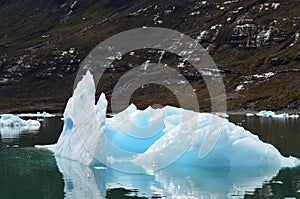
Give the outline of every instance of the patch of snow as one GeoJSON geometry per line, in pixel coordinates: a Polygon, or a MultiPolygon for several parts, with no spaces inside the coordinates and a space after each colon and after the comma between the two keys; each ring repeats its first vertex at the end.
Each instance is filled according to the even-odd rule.
{"type": "Polygon", "coordinates": [[[178,82],[178,85],[185,84],[187,82],[183,80],[182,80],[178,82]]]}
{"type": "Polygon", "coordinates": [[[173,11],[174,13],[174,11],[176,7],[174,6],[173,5],[172,9],[164,10],[164,14],[167,15],[171,14],[173,11]]]}
{"type": "Polygon", "coordinates": [[[152,6],[151,5],[145,8],[142,8],[136,11],[129,14],[127,15],[130,16],[137,16],[144,12],[148,11],[148,8],[149,10],[152,6]]]}
{"type": "Polygon", "coordinates": [[[72,54],[76,51],[75,50],[74,48],[70,48],[69,51],[70,54],[72,54]]]}
{"type": "Polygon", "coordinates": [[[224,5],[229,4],[233,3],[231,2],[233,1],[226,1],[225,0],[224,5]]]}
{"type": "Polygon", "coordinates": [[[190,13],[191,16],[198,15],[202,12],[199,11],[194,12],[190,13]]]}
{"type": "Polygon", "coordinates": [[[118,60],[121,60],[122,58],[122,53],[120,52],[118,52],[116,58],[114,59],[118,60]]]}
{"type": "Polygon", "coordinates": [[[295,42],[297,42],[299,38],[299,32],[297,32],[295,36],[295,42]]]}
{"type": "Polygon", "coordinates": [[[24,68],[26,69],[30,69],[31,67],[31,65],[27,64],[25,64],[24,68]]]}
{"type": "Polygon", "coordinates": [[[194,10],[198,9],[208,4],[208,2],[206,1],[199,1],[201,2],[197,1],[196,2],[194,8],[194,10]]]}
{"type": "Polygon", "coordinates": [[[299,39],[299,33],[298,31],[295,35],[295,38],[293,43],[288,46],[294,46],[297,42],[299,39]]]}
{"type": "Polygon", "coordinates": [[[71,15],[73,11],[74,10],[70,10],[67,14],[67,16],[71,15]]]}
{"type": "Polygon", "coordinates": [[[3,83],[1,84],[6,83],[7,83],[9,79],[7,78],[3,78],[1,79],[0,80],[0,84],[3,83]]]}
{"type": "Polygon", "coordinates": [[[223,3],[224,5],[229,4],[236,3],[240,1],[238,0],[234,0],[230,1],[226,1],[223,3]]]}
{"type": "Polygon", "coordinates": [[[185,67],[184,62],[180,62],[177,66],[178,68],[182,68],[185,67]]]}
{"type": "Polygon", "coordinates": [[[199,42],[203,41],[204,39],[208,39],[209,35],[209,32],[206,30],[205,30],[201,32],[199,36],[197,36],[197,40],[199,40],[199,42]]]}
{"type": "Polygon", "coordinates": [[[236,87],[235,91],[239,91],[244,89],[244,85],[240,85],[236,87]]]}
{"type": "Polygon", "coordinates": [[[258,33],[256,40],[256,43],[257,47],[260,47],[266,44],[267,44],[268,40],[269,41],[271,33],[271,28],[267,29],[269,30],[262,30],[262,31],[258,33]]]}
{"type": "Polygon", "coordinates": [[[272,8],[277,9],[280,5],[280,3],[277,3],[273,2],[271,6],[272,8]]]}
{"type": "Polygon", "coordinates": [[[267,72],[269,73],[260,74],[256,74],[251,77],[260,78],[269,78],[275,75],[275,73],[273,72],[267,72]]]}
{"type": "Polygon", "coordinates": [[[70,8],[72,9],[76,6],[77,2],[78,1],[74,1],[71,6],[70,8]]]}
{"type": "Polygon", "coordinates": [[[253,30],[255,30],[257,28],[256,25],[252,24],[244,24],[242,25],[236,25],[233,31],[234,32],[233,36],[248,36],[250,35],[250,31],[253,30]]]}
{"type": "Polygon", "coordinates": [[[160,18],[160,17],[158,13],[155,15],[154,14],[153,22],[154,20],[154,24],[160,24],[164,22],[158,18],[160,18]]]}
{"type": "Polygon", "coordinates": [[[212,28],[209,29],[213,30],[217,30],[215,29],[222,27],[224,25],[220,24],[216,24],[210,27],[212,28]]]}

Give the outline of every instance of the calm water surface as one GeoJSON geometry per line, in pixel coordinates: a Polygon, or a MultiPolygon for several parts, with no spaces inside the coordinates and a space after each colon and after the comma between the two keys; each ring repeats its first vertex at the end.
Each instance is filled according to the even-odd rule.
{"type": "MultiPolygon", "coordinates": [[[[25,198],[47,198],[51,199],[62,198],[111,198],[115,199],[126,198],[218,198],[258,198],[262,199],[269,198],[300,198],[300,168],[286,169],[279,171],[269,168],[247,169],[242,168],[231,170],[227,168],[210,169],[198,168],[180,169],[171,167],[150,175],[144,174],[127,174],[103,167],[90,168],[73,161],[54,157],[52,153],[43,149],[36,149],[32,146],[39,144],[51,144],[57,142],[63,123],[58,116],[54,118],[45,118],[39,131],[19,131],[15,129],[1,129],[0,154],[0,198],[6,199],[25,198]]],[[[300,119],[278,119],[232,115],[229,120],[244,127],[257,135],[264,141],[275,145],[283,155],[287,156],[291,155],[300,158],[300,119]]]]}

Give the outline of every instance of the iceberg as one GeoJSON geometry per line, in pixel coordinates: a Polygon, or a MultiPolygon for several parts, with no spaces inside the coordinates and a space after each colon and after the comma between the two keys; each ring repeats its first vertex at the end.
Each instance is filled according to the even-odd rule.
{"type": "Polygon", "coordinates": [[[261,111],[255,115],[262,117],[271,117],[275,115],[276,114],[272,111],[268,111],[264,110],[261,111]]]}
{"type": "Polygon", "coordinates": [[[10,114],[3,114],[0,119],[0,127],[1,137],[2,139],[7,138],[14,138],[18,137],[21,132],[26,131],[32,131],[39,130],[40,126],[40,122],[35,120],[24,120],[20,118],[17,116],[10,114]]]}
{"type": "Polygon", "coordinates": [[[276,114],[271,117],[275,118],[279,118],[283,119],[290,118],[299,118],[299,115],[295,114],[290,115],[286,113],[281,113],[283,114],[276,114]]]}
{"type": "Polygon", "coordinates": [[[265,117],[269,117],[282,119],[293,118],[299,118],[299,115],[298,114],[294,114],[290,115],[286,113],[278,114],[274,113],[276,112],[263,110],[256,114],[258,116],[265,117]]]}
{"type": "Polygon", "coordinates": [[[78,161],[88,166],[106,166],[120,171],[134,173],[151,173],[169,166],[200,168],[205,167],[239,168],[244,167],[251,168],[258,167],[279,169],[283,167],[293,167],[299,165],[300,161],[293,157],[283,157],[273,145],[263,142],[255,135],[241,127],[234,124],[225,119],[209,113],[200,113],[169,106],[158,109],[148,108],[144,110],[139,110],[132,104],[125,110],[115,115],[111,118],[106,118],[107,101],[103,93],[95,104],[95,88],[93,76],[88,72],[77,85],[72,97],[68,101],[64,113],[64,125],[63,130],[56,144],[49,148],[58,156],[78,161]]]}
{"type": "Polygon", "coordinates": [[[228,114],[224,113],[223,113],[217,112],[219,113],[216,113],[214,114],[220,117],[227,118],[230,116],[228,114]]]}
{"type": "Polygon", "coordinates": [[[53,114],[48,113],[44,111],[45,112],[40,113],[42,112],[32,113],[24,113],[17,115],[20,117],[55,117],[55,115],[53,114]]]}
{"type": "Polygon", "coordinates": [[[30,129],[39,129],[40,125],[39,121],[33,120],[24,120],[17,116],[10,114],[3,114],[0,119],[0,126],[3,127],[26,127],[30,129]]]}
{"type": "Polygon", "coordinates": [[[288,116],[291,118],[299,118],[300,116],[297,114],[293,114],[288,116]]]}
{"type": "Polygon", "coordinates": [[[247,118],[248,117],[255,116],[253,113],[246,113],[247,118]]]}

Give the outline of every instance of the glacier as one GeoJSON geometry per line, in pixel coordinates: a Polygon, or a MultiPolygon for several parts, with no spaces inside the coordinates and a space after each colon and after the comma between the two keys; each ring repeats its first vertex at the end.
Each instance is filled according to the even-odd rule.
{"type": "Polygon", "coordinates": [[[299,159],[292,157],[283,157],[273,145],[263,142],[255,135],[241,127],[229,122],[228,120],[209,113],[200,113],[169,106],[159,109],[148,108],[144,110],[139,110],[132,104],[125,110],[115,115],[111,118],[106,118],[107,101],[103,93],[95,104],[95,87],[92,73],[88,72],[77,85],[72,96],[68,101],[64,113],[64,126],[57,143],[49,148],[56,156],[78,161],[88,166],[106,166],[120,171],[134,173],[151,173],[171,165],[173,166],[197,168],[207,167],[212,168],[216,167],[229,168],[254,167],[279,169],[285,167],[293,167],[299,165],[299,159]],[[212,142],[216,139],[216,144],[211,148],[208,142],[212,142]]]}

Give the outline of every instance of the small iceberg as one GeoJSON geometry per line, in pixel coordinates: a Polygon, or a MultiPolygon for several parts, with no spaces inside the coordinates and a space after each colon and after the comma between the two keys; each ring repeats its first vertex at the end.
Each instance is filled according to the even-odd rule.
{"type": "Polygon", "coordinates": [[[276,114],[272,111],[268,111],[264,110],[261,111],[255,115],[262,117],[271,117],[275,115],[276,114]]]}
{"type": "Polygon", "coordinates": [[[120,171],[132,173],[150,173],[162,169],[171,165],[179,168],[188,167],[232,168],[247,167],[251,168],[256,167],[271,168],[277,170],[283,167],[293,167],[299,165],[299,159],[292,157],[283,157],[273,145],[263,142],[255,135],[241,127],[234,124],[225,119],[209,113],[200,113],[169,106],[159,109],[148,108],[144,110],[139,110],[132,104],[127,109],[111,118],[106,118],[107,101],[103,93],[95,104],[95,87],[93,77],[88,71],[74,91],[73,96],[69,99],[64,112],[64,125],[63,130],[56,145],[50,148],[56,155],[80,162],[88,166],[104,165],[120,171]]]}
{"type": "Polygon", "coordinates": [[[39,121],[33,120],[24,120],[20,118],[17,116],[10,114],[3,114],[0,119],[0,126],[1,138],[14,138],[18,137],[21,132],[28,131],[32,131],[39,130],[39,129],[41,125],[39,121]]]}
{"type": "Polygon", "coordinates": [[[28,127],[30,129],[39,129],[40,127],[40,122],[36,120],[24,120],[17,116],[10,114],[3,114],[0,119],[0,126],[3,127],[28,127]]]}
{"type": "Polygon", "coordinates": [[[24,113],[17,115],[20,117],[55,117],[55,115],[53,114],[48,113],[44,111],[45,112],[40,113],[42,112],[32,113],[24,113]]]}
{"type": "Polygon", "coordinates": [[[286,113],[281,113],[283,114],[276,114],[271,117],[276,118],[280,118],[284,119],[289,118],[299,118],[299,115],[295,114],[290,115],[286,113]]]}
{"type": "Polygon", "coordinates": [[[246,113],[247,118],[248,117],[255,116],[255,114],[251,113],[246,113]]]}
{"type": "Polygon", "coordinates": [[[278,114],[274,113],[276,112],[263,110],[261,111],[258,113],[257,112],[257,116],[265,117],[269,117],[282,119],[293,118],[299,118],[299,115],[298,114],[294,114],[290,115],[286,113],[278,114]]]}
{"type": "Polygon", "coordinates": [[[216,115],[223,118],[228,118],[230,116],[226,113],[223,113],[219,112],[214,114],[216,115]]]}
{"type": "Polygon", "coordinates": [[[297,114],[293,114],[288,116],[290,117],[288,118],[299,118],[300,116],[297,114]]]}

